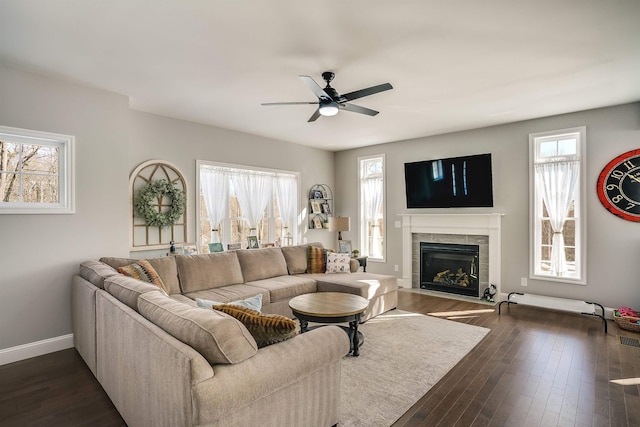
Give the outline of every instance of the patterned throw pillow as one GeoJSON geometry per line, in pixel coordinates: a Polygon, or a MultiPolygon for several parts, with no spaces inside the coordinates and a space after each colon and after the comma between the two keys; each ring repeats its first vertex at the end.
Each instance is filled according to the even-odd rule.
{"type": "Polygon", "coordinates": [[[351,273],[350,268],[350,258],[349,254],[329,252],[328,254],[327,252],[326,271],[327,274],[332,273],[351,273]]]}
{"type": "Polygon", "coordinates": [[[307,251],[307,273],[324,273],[325,271],[326,256],[327,250],[320,247],[312,246],[308,246],[307,251]]]}
{"type": "Polygon", "coordinates": [[[168,292],[167,288],[154,268],[148,261],[143,259],[131,264],[118,268],[118,272],[124,275],[146,282],[154,284],[158,287],[168,296],[168,292]]]}
{"type": "Polygon", "coordinates": [[[274,314],[262,314],[255,310],[230,304],[213,305],[214,310],[221,311],[239,320],[247,329],[256,341],[259,348],[283,341],[291,338],[298,334],[299,330],[297,323],[287,317],[274,314]]]}

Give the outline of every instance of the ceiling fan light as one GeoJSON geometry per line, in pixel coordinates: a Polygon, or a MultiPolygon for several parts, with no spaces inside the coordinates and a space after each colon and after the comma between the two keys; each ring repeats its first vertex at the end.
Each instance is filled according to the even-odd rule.
{"type": "Polygon", "coordinates": [[[320,106],[319,107],[319,111],[321,115],[326,116],[333,116],[337,114],[339,109],[338,110],[338,106],[335,102],[331,102],[331,103],[324,104],[320,106]]]}

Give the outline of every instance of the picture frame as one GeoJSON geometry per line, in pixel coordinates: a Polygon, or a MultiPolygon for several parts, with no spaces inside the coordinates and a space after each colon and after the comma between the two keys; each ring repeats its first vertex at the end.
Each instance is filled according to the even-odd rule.
{"type": "Polygon", "coordinates": [[[320,202],[314,200],[312,203],[312,213],[317,214],[321,213],[322,211],[322,206],[320,202]]]}
{"type": "Polygon", "coordinates": [[[328,199],[328,192],[323,190],[322,193],[322,198],[324,199],[328,199]]]}
{"type": "Polygon", "coordinates": [[[258,249],[259,247],[258,237],[256,236],[247,236],[248,245],[248,249],[258,249]]]}
{"type": "Polygon", "coordinates": [[[322,203],[321,207],[322,209],[322,213],[327,214],[331,214],[331,210],[329,204],[325,202],[326,203],[322,203]]]}
{"type": "Polygon", "coordinates": [[[338,244],[339,242],[338,253],[346,253],[350,255],[351,255],[352,251],[352,249],[351,240],[340,240],[339,239],[338,244]]]}
{"type": "Polygon", "coordinates": [[[208,245],[210,253],[221,252],[225,251],[224,250],[222,243],[209,243],[208,245]]]}
{"type": "Polygon", "coordinates": [[[242,249],[242,247],[241,243],[237,242],[239,243],[231,243],[227,244],[227,250],[231,251],[234,250],[238,250],[242,249]]]}
{"type": "Polygon", "coordinates": [[[198,246],[195,244],[185,244],[184,243],[183,248],[184,255],[197,255],[198,253],[198,246]]]}
{"type": "Polygon", "coordinates": [[[323,227],[323,223],[320,217],[318,216],[317,216],[313,218],[314,229],[322,229],[323,227]]]}

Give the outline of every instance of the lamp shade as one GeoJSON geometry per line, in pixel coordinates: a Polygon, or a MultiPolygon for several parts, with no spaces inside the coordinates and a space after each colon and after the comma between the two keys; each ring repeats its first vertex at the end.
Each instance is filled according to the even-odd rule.
{"type": "Polygon", "coordinates": [[[330,217],[328,223],[329,221],[329,231],[335,231],[339,232],[344,231],[350,231],[350,217],[330,217]]]}

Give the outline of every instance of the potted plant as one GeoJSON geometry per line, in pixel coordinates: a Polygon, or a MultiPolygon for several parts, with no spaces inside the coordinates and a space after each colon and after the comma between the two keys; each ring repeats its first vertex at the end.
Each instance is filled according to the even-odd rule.
{"type": "Polygon", "coordinates": [[[359,251],[358,249],[354,249],[353,251],[352,249],[352,256],[353,258],[357,258],[359,255],[359,251]]]}

